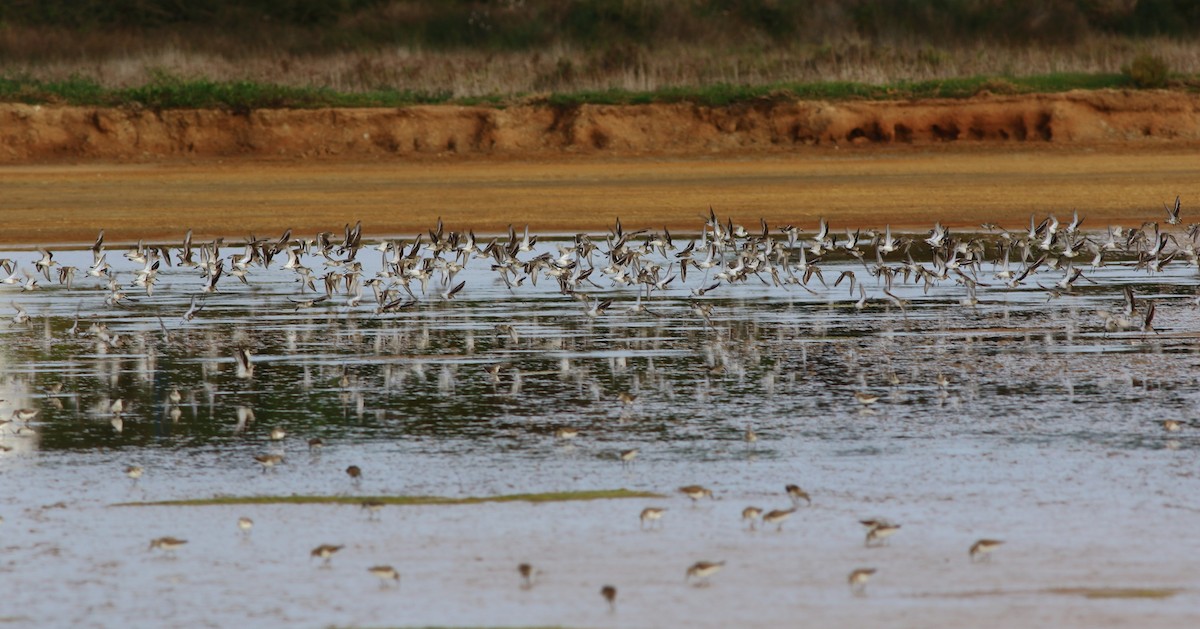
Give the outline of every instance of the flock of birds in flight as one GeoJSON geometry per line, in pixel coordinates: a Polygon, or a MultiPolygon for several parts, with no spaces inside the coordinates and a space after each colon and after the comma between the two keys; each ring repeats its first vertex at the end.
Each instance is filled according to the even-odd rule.
{"type": "MultiPolygon", "coordinates": [[[[631,313],[664,316],[651,308],[656,293],[687,290],[689,310],[710,325],[713,302],[703,298],[725,286],[754,282],[787,290],[830,292],[845,283],[854,308],[861,311],[871,303],[870,293],[907,313],[910,302],[894,293],[898,281],[920,287],[925,293],[947,281],[964,288],[963,306],[976,307],[980,288],[1016,289],[1034,283],[1052,299],[1074,293],[1079,282],[1090,282],[1085,272],[1115,261],[1153,274],[1172,263],[1200,268],[1200,224],[1166,230],[1153,222],[1137,228],[1109,227],[1103,234],[1085,233],[1078,213],[1065,225],[1052,216],[1040,221],[1031,216],[1027,230],[1014,232],[984,223],[984,233],[959,238],[938,222],[926,236],[894,236],[889,225],[882,231],[846,230],[844,239],[835,234],[824,219],[808,238],[792,224],[772,229],[762,220],[756,233],[719,219],[711,209],[698,237],[680,247],[669,232],[625,231],[618,221],[600,243],[584,233],[554,246],[557,253],[538,248],[538,236],[510,228],[507,235],[482,242],[471,232],[446,232],[442,223],[410,241],[385,238],[372,247],[380,256],[379,271],[369,276],[360,257],[365,251],[360,224],[346,227],[339,242],[328,232],[309,239],[294,238],[290,230],[275,240],[253,238],[226,255],[222,239],[194,244],[190,230],[179,247],[139,244],[122,254],[134,267],[132,281],[123,280],[110,262],[102,231],[92,247],[93,263],[86,269],[63,265],[46,248],[38,248],[32,271],[12,259],[0,259],[6,277],[1,281],[24,292],[42,289],[42,279],[74,291],[80,275],[97,280],[105,289],[104,305],[130,308],[140,291],[152,297],[163,265],[195,269],[201,282],[179,318],[181,326],[202,317],[205,306],[230,280],[249,285],[257,273],[274,265],[295,274],[296,292],[289,299],[293,310],[335,305],[350,311],[366,304],[377,315],[401,312],[435,296],[447,302],[459,296],[467,285],[456,276],[470,264],[488,265],[498,281],[511,290],[542,281],[555,283],[560,293],[580,301],[586,318],[604,317],[613,306],[612,291],[637,290],[631,313]],[[863,268],[842,270],[836,278],[824,277],[823,261],[856,260],[863,268]],[[917,249],[922,250],[927,263],[913,259],[917,249]]],[[[1105,332],[1154,331],[1155,303],[1139,299],[1125,286],[1124,309],[1097,313],[1105,332]]],[[[760,523],[781,530],[784,522],[811,498],[797,485],[785,487],[792,507],[770,511],[748,506],[741,515],[752,531],[760,523]]],[[[866,546],[882,545],[901,526],[881,518],[864,520],[866,546]]],[[[685,580],[705,584],[725,563],[702,561],[687,568],[685,580]]],[[[69,333],[94,336],[101,343],[117,345],[121,338],[100,323],[81,330],[78,319],[69,333]]],[[[0,426],[20,433],[39,412],[22,407],[0,426]]],[[[985,560],[1003,541],[982,538],[969,548],[970,560],[985,560]]],[[[254,377],[251,349],[239,346],[234,352],[240,378],[254,377]]],[[[861,595],[875,569],[859,567],[847,577],[852,590],[861,595]]],[[[639,514],[642,528],[661,526],[665,508],[648,506],[639,514]]],[[[399,583],[400,573],[389,565],[368,568],[385,586],[399,583]]],[[[172,537],[154,538],[149,547],[171,553],[188,542],[172,537]]],[[[32,316],[14,299],[11,326],[29,326],[32,316]]],[[[310,552],[327,565],[342,546],[323,544],[310,552]]],[[[1165,207],[1167,226],[1181,226],[1180,199],[1165,207]]],[[[679,491],[694,501],[713,496],[710,489],[688,485],[679,491]]],[[[532,587],[535,570],[525,562],[517,568],[523,587],[532,587]]],[[[264,473],[282,461],[282,454],[256,455],[264,473]]],[[[612,609],[615,605],[617,588],[608,584],[600,591],[612,609]]],[[[124,472],[136,484],[144,472],[141,466],[129,466],[124,472]]],[[[249,535],[254,522],[241,517],[237,528],[249,535]]],[[[624,464],[638,455],[634,448],[619,455],[624,464]]],[[[353,465],[346,472],[354,480],[362,473],[353,465]]],[[[383,504],[363,503],[374,514],[383,504]]],[[[321,439],[313,439],[309,448],[320,448],[321,439]]]]}
{"type": "MultiPolygon", "coordinates": [[[[906,311],[910,302],[894,293],[897,281],[920,286],[925,293],[946,281],[965,288],[964,307],[979,304],[979,288],[1017,289],[1033,283],[1052,299],[1073,293],[1080,282],[1093,282],[1084,272],[1120,260],[1153,274],[1180,262],[1200,269],[1200,223],[1175,232],[1149,221],[1138,228],[1109,227],[1104,235],[1085,234],[1078,212],[1066,226],[1052,215],[1039,222],[1033,215],[1025,232],[1006,231],[993,224],[981,225],[987,234],[958,238],[938,222],[925,238],[893,235],[890,226],[877,230],[846,229],[842,240],[822,218],[816,232],[806,239],[793,224],[771,230],[764,220],[753,234],[730,220],[722,222],[711,209],[699,236],[680,248],[669,231],[624,231],[619,220],[600,245],[585,233],[555,245],[557,252],[535,252],[539,236],[509,228],[507,238],[493,238],[484,244],[472,232],[446,232],[440,218],[436,227],[410,241],[383,238],[373,248],[381,257],[379,270],[369,277],[359,256],[364,250],[361,223],[346,226],[340,243],[327,231],[311,239],[294,238],[290,229],[276,240],[251,237],[232,254],[223,255],[223,239],[194,244],[190,229],[179,248],[139,243],[122,255],[138,267],[127,283],[111,265],[102,230],[92,247],[93,263],[86,269],[59,264],[51,251],[39,246],[33,272],[11,259],[0,259],[4,283],[28,291],[40,290],[42,279],[72,289],[81,273],[106,286],[105,306],[128,306],[140,291],[152,296],[163,265],[198,269],[200,286],[179,318],[186,323],[200,316],[208,299],[221,291],[223,277],[249,284],[257,271],[275,264],[295,274],[296,294],[288,298],[294,310],[336,305],[351,310],[370,303],[376,315],[400,312],[432,297],[453,301],[467,286],[457,275],[471,263],[487,265],[509,290],[540,281],[556,282],[560,293],[578,300],[589,319],[603,316],[615,302],[606,293],[636,288],[638,298],[629,312],[658,315],[649,305],[654,295],[686,286],[689,274],[702,276],[688,290],[689,310],[709,323],[713,305],[703,298],[723,287],[756,281],[777,288],[829,292],[845,283],[854,307],[860,311],[879,299],[906,311]],[[835,278],[825,278],[821,263],[839,258],[858,260],[863,270],[845,269],[835,278]],[[929,249],[929,264],[913,259],[916,248],[929,249]]],[[[1154,304],[1141,308],[1128,290],[1124,311],[1098,313],[1107,331],[1152,330],[1154,304]]],[[[1167,226],[1182,225],[1179,197],[1167,208],[1167,226]]],[[[27,324],[32,316],[14,299],[12,324],[27,324]]]]}

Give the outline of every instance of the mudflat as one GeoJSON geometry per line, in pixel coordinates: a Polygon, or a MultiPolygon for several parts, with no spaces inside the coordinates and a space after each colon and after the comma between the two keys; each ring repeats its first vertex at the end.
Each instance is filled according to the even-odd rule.
{"type": "Polygon", "coordinates": [[[103,228],[111,242],[142,239],[174,241],[191,227],[197,238],[274,236],[290,227],[299,235],[334,231],[361,219],[368,235],[398,235],[422,232],[442,217],[448,229],[489,233],[505,230],[509,224],[545,233],[605,230],[619,217],[626,227],[697,228],[709,207],[754,231],[763,217],[772,227],[789,224],[812,230],[821,216],[829,219],[834,230],[864,226],[925,230],[937,220],[951,227],[976,227],[984,221],[1015,230],[1027,224],[1030,214],[1085,215],[1088,228],[1164,220],[1162,204],[1182,195],[1186,223],[1190,205],[1200,197],[1200,163],[1190,145],[1138,146],[1001,147],[996,146],[815,149],[787,154],[722,155],[715,157],[606,157],[571,155],[552,160],[497,159],[462,157],[364,161],[228,159],[141,164],[86,163],[0,166],[0,211],[5,223],[0,242],[26,245],[88,242],[103,228]]]}

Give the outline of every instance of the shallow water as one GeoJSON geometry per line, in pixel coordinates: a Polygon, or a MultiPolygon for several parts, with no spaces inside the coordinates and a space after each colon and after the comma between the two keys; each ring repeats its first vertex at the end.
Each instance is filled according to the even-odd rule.
{"type": "MultiPolygon", "coordinates": [[[[1177,262],[1152,275],[1119,261],[1088,271],[1074,293],[1053,299],[1033,282],[1010,291],[983,264],[977,305],[965,307],[966,288],[947,279],[929,290],[897,280],[893,293],[909,303],[901,310],[855,260],[828,260],[821,265],[828,285],[776,287],[754,277],[693,299],[691,289],[710,284],[698,270],[648,299],[595,275],[594,296],[615,300],[606,313],[592,317],[549,278],[510,289],[478,258],[455,277],[467,286],[451,301],[435,279],[416,304],[396,313],[376,314],[369,289],[362,304],[348,307],[344,293],[308,309],[292,270],[252,267],[245,284],[226,276],[192,321],[181,318],[204,283],[197,268],[162,267],[152,295],[129,285],[138,267],[110,247],[108,257],[129,297],[112,306],[102,281],[84,276],[92,251],[55,251],[55,261],[82,269],[71,290],[43,278],[41,291],[0,286],[0,305],[19,304],[32,319],[0,325],[0,419],[23,407],[40,411],[18,435],[7,425],[0,468],[10,491],[0,501],[4,554],[0,572],[27,594],[0,606],[4,623],[29,626],[296,625],[387,625],[748,626],[882,622],[908,626],[1192,624],[1200,620],[1200,578],[1193,571],[1196,534],[1200,335],[1196,267],[1177,262]],[[664,499],[545,504],[386,507],[377,522],[355,506],[116,507],[114,503],[228,495],[323,494],[476,496],[618,487],[661,492],[664,499]],[[800,483],[814,498],[777,531],[745,532],[741,507],[786,508],[785,483],[800,483]],[[1106,331],[1099,311],[1120,312],[1124,286],[1156,304],[1155,330],[1106,331]],[[1073,586],[1173,588],[1169,599],[1090,599],[1047,591],[1073,586]],[[865,549],[859,519],[880,516],[903,524],[885,547],[865,549]],[[696,560],[728,561],[707,587],[685,587],[684,570],[696,560]],[[966,548],[983,536],[1006,540],[990,562],[969,563],[966,548]],[[401,588],[383,591],[365,568],[384,562],[403,573],[401,588]],[[849,593],[845,575],[863,565],[880,569],[862,598],[849,593]],[[650,503],[668,507],[661,531],[639,531],[637,513],[650,503]],[[848,269],[867,282],[867,305],[833,280],[848,269]],[[693,505],[674,488],[695,482],[713,489],[717,499],[693,505]],[[150,540],[167,534],[190,541],[171,556],[146,550],[150,540]],[[347,545],[324,569],[307,552],[322,542],[347,545]],[[540,570],[533,587],[522,591],[515,566],[525,560],[540,570]],[[236,347],[252,350],[253,376],[238,377],[236,347]],[[617,610],[609,612],[598,592],[606,582],[619,587],[617,610]],[[284,453],[285,463],[262,473],[253,456],[284,453]],[[234,525],[243,514],[257,523],[244,540],[234,525]],[[131,463],[147,470],[136,485],[121,473],[131,463]],[[575,440],[556,440],[556,427],[577,427],[575,440]],[[360,465],[363,481],[354,485],[342,470],[360,465]],[[860,405],[854,392],[876,393],[878,404],[860,405]],[[617,454],[632,447],[640,454],[626,466],[617,454]],[[1164,419],[1184,421],[1180,432],[1164,432],[1164,419]],[[310,454],[306,441],[316,436],[327,446],[310,454]],[[287,430],[281,442],[268,439],[272,426],[287,430]],[[713,306],[706,320],[692,304],[713,306]],[[496,379],[483,368],[502,364],[496,379]]],[[[379,252],[362,250],[363,278],[382,269],[379,252]]],[[[0,253],[34,274],[34,252],[0,253]]],[[[1053,286],[1063,272],[1043,270],[1031,280],[1053,286]]],[[[526,259],[561,244],[543,241],[526,259]]]]}

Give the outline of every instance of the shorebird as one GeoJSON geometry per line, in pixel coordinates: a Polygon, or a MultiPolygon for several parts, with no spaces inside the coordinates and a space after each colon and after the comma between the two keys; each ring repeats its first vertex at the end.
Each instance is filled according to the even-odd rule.
{"type": "Polygon", "coordinates": [[[866,393],[864,392],[855,392],[854,397],[859,403],[865,407],[875,404],[880,398],[880,396],[866,393]]]}
{"type": "Polygon", "coordinates": [[[661,519],[666,509],[657,507],[645,507],[640,514],[640,525],[642,529],[646,528],[648,522],[652,530],[657,522],[661,528],[661,519]]]}
{"type": "Polygon", "coordinates": [[[711,499],[715,499],[711,490],[699,485],[687,485],[679,488],[679,491],[688,497],[692,499],[694,504],[706,496],[711,499]]]}
{"type": "Polygon", "coordinates": [[[902,527],[900,525],[891,523],[884,520],[869,520],[860,522],[869,528],[865,540],[865,546],[870,547],[874,545],[882,545],[886,543],[886,539],[898,531],[902,527]],[[871,522],[874,524],[867,524],[871,522]]]}
{"type": "Polygon", "coordinates": [[[860,596],[865,594],[865,587],[870,578],[878,571],[874,568],[859,568],[852,571],[848,577],[848,583],[853,593],[860,596]]]}
{"type": "Polygon", "coordinates": [[[795,484],[787,484],[784,489],[791,500],[792,500],[793,506],[797,506],[802,499],[806,504],[811,505],[811,499],[808,493],[795,484]]]}
{"type": "Polygon", "coordinates": [[[361,483],[362,472],[360,467],[356,465],[351,465],[346,468],[345,472],[350,478],[353,484],[357,486],[361,483]]]}
{"type": "Polygon", "coordinates": [[[41,412],[37,409],[24,408],[20,408],[13,411],[11,418],[12,421],[26,424],[37,416],[41,412]]]}
{"type": "Polygon", "coordinates": [[[1162,422],[1162,426],[1165,431],[1170,432],[1177,432],[1181,430],[1181,422],[1177,420],[1167,419],[1162,422]]]}
{"type": "Polygon", "coordinates": [[[360,503],[360,507],[368,512],[368,520],[374,520],[378,519],[378,515],[381,510],[385,506],[385,502],[371,500],[360,503]]]}
{"type": "Polygon", "coordinates": [[[248,536],[252,531],[254,524],[253,520],[248,517],[243,517],[238,518],[237,525],[239,530],[243,536],[248,536]]]}
{"type": "Polygon", "coordinates": [[[22,325],[28,323],[31,319],[26,309],[21,305],[14,302],[10,302],[12,307],[16,310],[16,314],[11,319],[13,325],[22,325]]]}
{"type": "Polygon", "coordinates": [[[131,479],[133,485],[137,485],[138,482],[143,475],[144,471],[143,467],[139,465],[129,465],[124,470],[124,474],[131,479]]]}
{"type": "Polygon", "coordinates": [[[286,438],[287,432],[282,428],[277,426],[272,428],[269,434],[269,439],[273,441],[280,441],[286,438]]]}
{"type": "Polygon", "coordinates": [[[753,531],[756,530],[756,523],[763,513],[763,509],[753,506],[749,506],[742,510],[742,521],[749,521],[749,530],[753,531]]]}
{"type": "Polygon", "coordinates": [[[263,473],[265,473],[276,465],[282,463],[284,460],[284,456],[279,454],[259,454],[253,458],[261,465],[263,473]]]}
{"type": "Polygon", "coordinates": [[[532,566],[528,563],[520,563],[518,566],[518,573],[522,580],[522,589],[529,589],[533,585],[532,580],[534,573],[532,566]]]}
{"type": "Polygon", "coordinates": [[[153,539],[149,546],[149,550],[160,549],[168,556],[174,556],[174,551],[188,543],[188,541],[168,536],[153,539]]]}
{"type": "Polygon", "coordinates": [[[234,357],[237,365],[237,377],[241,379],[249,379],[253,378],[254,370],[254,366],[251,360],[251,352],[245,348],[237,348],[234,353],[234,357]]]}
{"type": "Polygon", "coordinates": [[[181,317],[183,321],[188,322],[192,321],[204,307],[204,302],[198,302],[196,296],[192,296],[189,308],[181,317]]]}
{"type": "Polygon", "coordinates": [[[688,582],[694,578],[697,579],[696,586],[705,586],[709,584],[708,578],[719,571],[725,565],[724,561],[717,562],[699,561],[688,568],[685,575],[685,582],[688,582]]]}
{"type": "Polygon", "coordinates": [[[577,429],[570,427],[560,427],[555,430],[555,438],[562,440],[568,440],[573,439],[578,436],[579,432],[577,429]]]}
{"type": "Polygon", "coordinates": [[[389,565],[379,565],[368,568],[368,572],[378,578],[380,582],[381,589],[385,589],[393,585],[398,587],[400,582],[400,573],[389,565]]]}
{"type": "Polygon", "coordinates": [[[1164,202],[1164,209],[1167,213],[1167,223],[1170,225],[1178,225],[1182,222],[1180,216],[1181,204],[1181,200],[1180,196],[1176,196],[1173,207],[1168,207],[1164,202]]]}
{"type": "Polygon", "coordinates": [[[790,509],[772,510],[761,517],[764,524],[773,524],[777,525],[777,532],[781,532],[783,522],[787,520],[797,509],[794,507],[790,509]]]}
{"type": "Polygon", "coordinates": [[[981,560],[985,561],[990,560],[991,554],[994,550],[1004,543],[1002,540],[986,539],[980,539],[973,544],[969,550],[969,557],[972,562],[981,560]]]}
{"type": "Polygon", "coordinates": [[[617,595],[617,590],[615,586],[610,585],[606,585],[601,588],[600,592],[602,596],[608,604],[610,613],[615,611],[615,603],[617,595]]]}
{"type": "Polygon", "coordinates": [[[619,457],[621,461],[623,466],[627,465],[634,460],[633,459],[637,457],[639,453],[639,449],[635,448],[620,452],[619,457]]]}
{"type": "Polygon", "coordinates": [[[315,548],[310,553],[310,562],[312,558],[319,558],[323,560],[322,566],[326,567],[330,565],[332,556],[343,548],[343,545],[338,545],[322,544],[315,548]]]}
{"type": "Polygon", "coordinates": [[[310,438],[307,443],[309,448],[310,452],[314,452],[318,451],[324,447],[324,443],[323,439],[319,438],[310,438]]]}

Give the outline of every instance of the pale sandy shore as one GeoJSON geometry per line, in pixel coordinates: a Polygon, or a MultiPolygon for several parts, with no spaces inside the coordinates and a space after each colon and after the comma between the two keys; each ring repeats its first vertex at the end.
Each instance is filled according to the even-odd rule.
{"type": "Polygon", "coordinates": [[[1200,196],[1200,163],[1191,149],[1165,144],[1162,149],[1109,147],[832,149],[786,154],[681,158],[608,158],[572,156],[554,162],[455,158],[375,162],[219,160],[128,165],[103,163],[10,166],[0,167],[1,244],[25,245],[91,242],[102,228],[110,241],[177,240],[191,227],[198,238],[274,237],[289,227],[306,237],[321,231],[340,232],[345,224],[361,220],[368,236],[414,234],[432,227],[440,216],[450,230],[496,233],[512,224],[542,232],[603,231],[619,217],[625,226],[695,231],[710,208],[756,231],[761,217],[774,227],[789,223],[811,231],[824,216],[835,230],[865,226],[924,230],[939,220],[952,227],[977,228],[982,221],[1017,230],[1028,223],[1030,214],[1067,216],[1077,209],[1093,230],[1112,224],[1140,225],[1144,221],[1164,221],[1163,203],[1182,195],[1185,224],[1196,220],[1190,209],[1200,196]]]}

